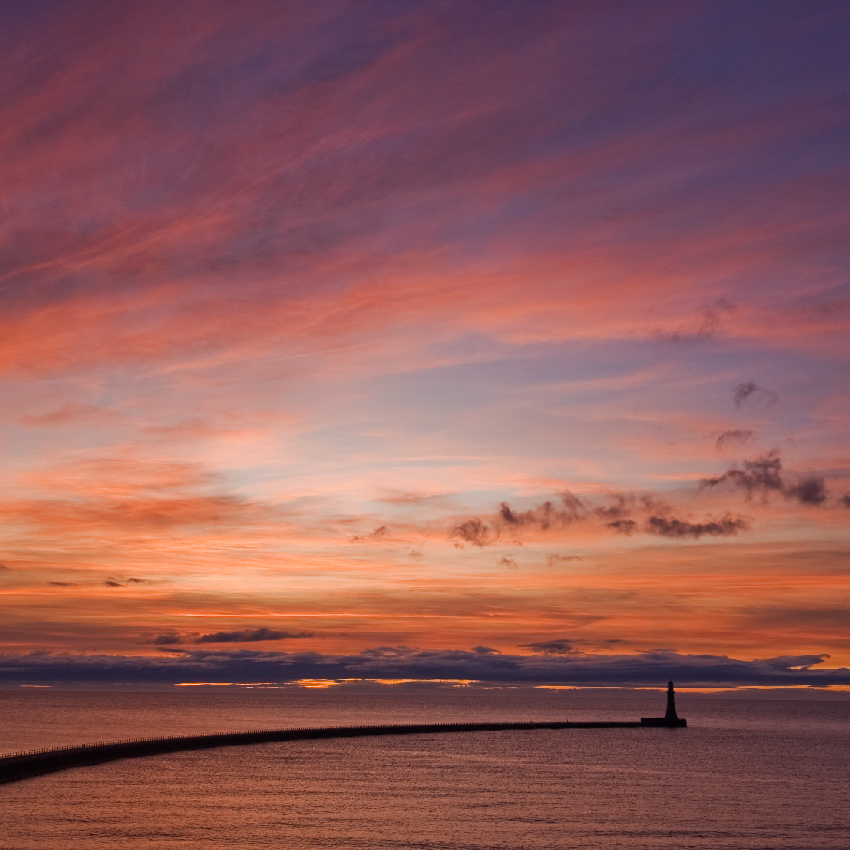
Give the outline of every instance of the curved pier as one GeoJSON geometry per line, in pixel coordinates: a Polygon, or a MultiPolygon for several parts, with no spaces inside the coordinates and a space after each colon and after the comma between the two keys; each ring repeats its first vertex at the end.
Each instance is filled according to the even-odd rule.
{"type": "Polygon", "coordinates": [[[0,757],[0,784],[12,782],[73,768],[99,764],[117,760],[152,756],[182,751],[250,745],[272,742],[320,739],[462,732],[582,728],[637,728],[643,724],[637,722],[513,722],[387,725],[296,728],[198,735],[134,739],[11,753],[0,757]]]}

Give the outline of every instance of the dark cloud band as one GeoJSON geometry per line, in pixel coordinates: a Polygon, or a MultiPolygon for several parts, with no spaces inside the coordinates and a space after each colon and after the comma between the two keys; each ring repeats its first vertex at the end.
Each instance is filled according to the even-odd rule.
{"type": "Polygon", "coordinates": [[[814,687],[850,685],[850,668],[824,669],[825,655],[786,656],[748,661],[716,655],[684,655],[666,649],[629,655],[586,655],[570,653],[569,641],[544,641],[532,646],[538,654],[530,656],[502,654],[492,650],[420,650],[403,647],[381,647],[353,655],[240,651],[195,650],[159,657],[32,654],[0,656],[0,670],[6,682],[29,683],[153,683],[258,681],[283,683],[313,678],[331,679],[384,678],[421,679],[461,679],[496,683],[613,686],[656,685],[671,678],[682,685],[713,687],[806,685],[814,687]]]}

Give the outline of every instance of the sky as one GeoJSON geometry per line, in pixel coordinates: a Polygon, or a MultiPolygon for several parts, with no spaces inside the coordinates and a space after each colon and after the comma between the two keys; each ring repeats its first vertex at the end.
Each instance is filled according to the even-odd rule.
{"type": "Polygon", "coordinates": [[[850,686],[850,155],[850,8],[845,2],[496,0],[161,1],[34,0],[0,5],[0,676],[6,683],[411,680],[606,686],[664,684],[670,675],[690,687],[850,686]]]}

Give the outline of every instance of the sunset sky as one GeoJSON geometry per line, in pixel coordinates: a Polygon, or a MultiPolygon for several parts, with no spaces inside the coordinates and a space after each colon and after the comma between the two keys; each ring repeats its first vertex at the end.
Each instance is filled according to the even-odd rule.
{"type": "Polygon", "coordinates": [[[850,8],[845,1],[355,0],[348,2],[34,0],[0,5],[0,458],[0,677],[7,683],[454,679],[509,683],[636,685],[676,680],[693,686],[850,684],[850,8]]]}

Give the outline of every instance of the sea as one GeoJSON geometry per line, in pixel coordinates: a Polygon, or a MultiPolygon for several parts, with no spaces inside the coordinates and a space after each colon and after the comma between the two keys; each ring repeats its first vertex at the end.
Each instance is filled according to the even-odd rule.
{"type": "MultiPolygon", "coordinates": [[[[678,694],[678,713],[689,721],[686,729],[579,729],[483,732],[285,742],[170,754],[90,766],[0,786],[0,848],[6,850],[239,850],[343,848],[349,850],[593,850],[603,848],[699,850],[848,850],[850,846],[850,700],[729,698],[689,693],[678,694]]],[[[372,693],[352,690],[177,688],[169,692],[111,692],[39,690],[0,691],[0,752],[137,737],[303,726],[505,720],[631,720],[664,714],[664,690],[631,694],[561,690],[491,690],[456,688],[409,691],[399,686],[372,693]]]]}

